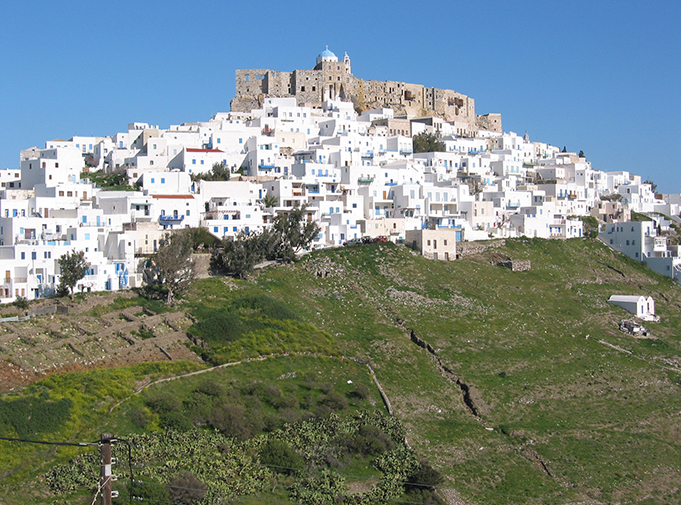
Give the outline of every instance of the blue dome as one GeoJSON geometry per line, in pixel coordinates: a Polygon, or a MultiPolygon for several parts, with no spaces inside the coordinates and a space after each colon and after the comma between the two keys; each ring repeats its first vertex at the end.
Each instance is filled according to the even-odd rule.
{"type": "Polygon", "coordinates": [[[326,48],[326,49],[319,54],[319,57],[328,57],[337,58],[335,54],[328,49],[328,45],[326,48]]]}
{"type": "Polygon", "coordinates": [[[326,46],[326,49],[320,53],[316,60],[316,61],[318,65],[322,62],[338,62],[338,59],[336,55],[328,49],[328,46],[326,46]]]}

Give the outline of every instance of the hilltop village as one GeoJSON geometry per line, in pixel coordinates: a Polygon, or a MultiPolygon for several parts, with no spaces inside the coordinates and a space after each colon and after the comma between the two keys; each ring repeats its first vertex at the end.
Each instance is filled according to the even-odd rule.
{"type": "Polygon", "coordinates": [[[328,48],[317,57],[314,69],[283,72],[259,69],[236,71],[236,95],[228,113],[218,113],[205,122],[176,124],[164,129],[144,123],[130,123],[125,131],[109,136],[48,140],[42,148],[35,147],[21,151],[20,168],[0,170],[0,269],[5,272],[0,301],[11,302],[19,296],[32,299],[54,295],[60,274],[58,259],[69,250],[83,250],[91,268],[77,286],[83,290],[115,290],[142,285],[142,260],[155,252],[166,233],[180,228],[202,227],[221,240],[268,228],[276,215],[304,205],[308,220],[315,220],[321,228],[312,248],[335,247],[362,236],[387,237],[394,242],[414,244],[425,256],[442,260],[456,259],[456,242],[521,236],[564,239],[584,236],[583,217],[595,217],[601,222],[600,238],[610,246],[676,279],[681,263],[678,246],[668,244],[662,233],[675,223],[681,202],[680,195],[656,195],[651,184],[628,172],[605,172],[592,167],[585,157],[502,129],[501,114],[476,115],[474,100],[457,92],[392,81],[366,81],[353,77],[348,54],[340,61],[328,48]],[[119,177],[125,190],[100,187],[96,173],[119,177]],[[650,214],[651,221],[631,222],[631,212],[650,214]],[[435,149],[423,152],[418,140],[435,139],[435,149]],[[229,180],[205,180],[205,174],[229,174],[229,180]]]}

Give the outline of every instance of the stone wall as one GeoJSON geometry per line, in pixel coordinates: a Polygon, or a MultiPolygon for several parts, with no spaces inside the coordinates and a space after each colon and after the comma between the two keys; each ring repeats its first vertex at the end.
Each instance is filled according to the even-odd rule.
{"type": "Polygon", "coordinates": [[[267,69],[244,69],[236,71],[236,96],[231,103],[232,111],[250,112],[254,103],[262,104],[264,97],[296,97],[298,105],[319,108],[326,97],[354,102],[359,109],[366,110],[388,107],[394,109],[396,114],[406,114],[414,116],[436,115],[448,121],[462,121],[474,125],[479,124],[486,129],[501,131],[501,114],[493,114],[476,117],[474,99],[452,90],[426,87],[422,85],[395,81],[386,81],[364,80],[354,77],[350,72],[349,62],[325,62],[311,70],[296,70],[292,72],[277,72],[267,69]]]}
{"type": "Polygon", "coordinates": [[[459,242],[457,245],[457,257],[463,257],[478,254],[482,254],[487,250],[491,248],[496,248],[501,247],[505,244],[505,240],[493,240],[495,241],[475,242],[459,242]]]}
{"type": "Polygon", "coordinates": [[[505,260],[498,263],[498,265],[503,267],[508,268],[515,272],[518,271],[527,271],[531,269],[531,260],[505,260]]]}
{"type": "Polygon", "coordinates": [[[479,129],[480,129],[502,133],[502,123],[501,114],[495,113],[491,113],[489,114],[481,115],[477,116],[477,121],[479,129]]]}

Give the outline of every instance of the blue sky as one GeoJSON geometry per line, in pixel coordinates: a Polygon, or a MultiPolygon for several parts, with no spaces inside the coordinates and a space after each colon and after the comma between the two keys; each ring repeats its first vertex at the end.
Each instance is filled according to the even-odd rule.
{"type": "Polygon", "coordinates": [[[394,1],[296,2],[167,1],[121,0],[116,2],[11,0],[5,3],[0,28],[0,168],[19,167],[19,150],[36,145],[43,148],[45,140],[83,135],[107,136],[126,129],[128,123],[136,121],[167,127],[172,124],[208,120],[213,113],[227,111],[235,90],[236,68],[269,68],[282,71],[313,67],[316,56],[326,45],[339,56],[350,54],[354,76],[366,79],[403,81],[456,90],[475,99],[477,113],[500,112],[504,129],[577,152],[582,149],[597,170],[627,170],[655,181],[662,192],[681,192],[681,166],[677,152],[681,136],[681,2],[583,1],[554,2],[540,1],[394,1]]]}

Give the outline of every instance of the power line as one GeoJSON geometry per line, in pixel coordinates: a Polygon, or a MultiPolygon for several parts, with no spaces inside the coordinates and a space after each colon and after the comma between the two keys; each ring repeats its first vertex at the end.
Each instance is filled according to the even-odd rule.
{"type": "MultiPolygon", "coordinates": [[[[152,468],[162,470],[169,470],[165,467],[133,463],[132,455],[131,442],[122,438],[112,437],[93,442],[68,442],[46,441],[9,437],[0,437],[0,440],[15,442],[48,445],[86,447],[99,446],[107,441],[111,443],[123,442],[127,445],[128,453],[128,462],[131,483],[130,490],[130,496],[132,500],[134,483],[133,466],[140,468],[152,468]]],[[[409,481],[398,481],[403,485],[418,486],[431,489],[459,491],[465,491],[474,493],[487,494],[512,498],[537,499],[550,502],[571,504],[586,503],[585,501],[568,500],[557,498],[535,497],[524,495],[501,493],[470,488],[458,487],[457,488],[408,482],[409,481]]],[[[250,463],[254,466],[259,466],[311,473],[321,474],[321,471],[257,463],[250,463]]],[[[207,491],[196,488],[186,488],[159,483],[150,482],[149,484],[186,490],[207,491]]],[[[375,478],[338,474],[343,478],[370,480],[375,478]]],[[[397,503],[417,504],[421,502],[415,502],[400,500],[390,500],[397,503]]],[[[295,503],[293,502],[282,502],[268,498],[266,501],[282,503],[295,503]]],[[[213,494],[229,497],[227,493],[217,493],[213,494]]],[[[94,499],[101,490],[101,484],[94,499]]],[[[169,502],[156,501],[160,503],[173,503],[169,502]]],[[[211,459],[222,459],[217,456],[211,459]]]]}
{"type": "Polygon", "coordinates": [[[94,446],[98,446],[100,442],[99,441],[95,442],[65,442],[43,441],[26,439],[20,438],[4,437],[0,437],[0,440],[28,443],[37,444],[49,445],[66,446],[76,446],[81,447],[94,446]]]}

